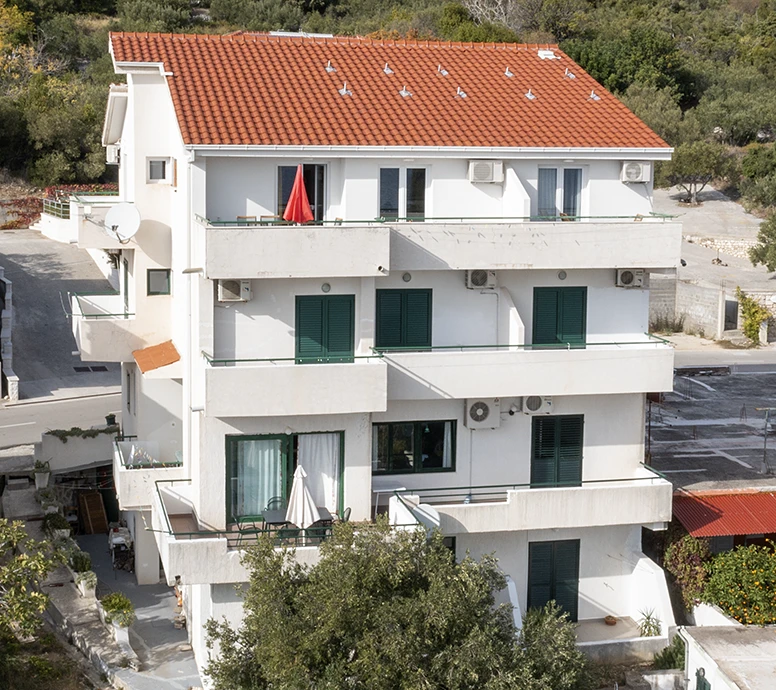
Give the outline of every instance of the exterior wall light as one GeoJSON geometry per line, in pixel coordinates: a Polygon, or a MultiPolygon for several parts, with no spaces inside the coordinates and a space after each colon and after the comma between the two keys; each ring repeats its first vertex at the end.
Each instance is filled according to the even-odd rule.
{"type": "Polygon", "coordinates": [[[328,283],[323,283],[321,287],[322,292],[327,293],[331,292],[331,285],[328,283]]]}
{"type": "Polygon", "coordinates": [[[410,282],[412,278],[411,274],[407,272],[402,275],[402,280],[406,283],[410,282]]]}
{"type": "Polygon", "coordinates": [[[567,275],[566,271],[562,270],[558,272],[557,276],[559,280],[565,280],[567,276],[567,275]]]}

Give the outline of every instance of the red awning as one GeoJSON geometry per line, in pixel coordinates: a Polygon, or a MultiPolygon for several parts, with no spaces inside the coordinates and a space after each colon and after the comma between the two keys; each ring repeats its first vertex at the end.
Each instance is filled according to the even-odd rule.
{"type": "Polygon", "coordinates": [[[675,495],[673,501],[673,514],[693,537],[709,537],[776,533],[776,494],[768,492],[755,492],[717,493],[683,493],[675,495]]]}

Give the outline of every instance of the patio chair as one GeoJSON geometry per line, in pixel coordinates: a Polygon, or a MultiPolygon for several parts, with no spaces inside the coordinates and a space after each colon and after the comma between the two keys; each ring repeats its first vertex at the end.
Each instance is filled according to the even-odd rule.
{"type": "Polygon", "coordinates": [[[277,510],[281,509],[285,507],[285,501],[281,496],[275,496],[270,498],[266,506],[265,510],[277,510]]]}

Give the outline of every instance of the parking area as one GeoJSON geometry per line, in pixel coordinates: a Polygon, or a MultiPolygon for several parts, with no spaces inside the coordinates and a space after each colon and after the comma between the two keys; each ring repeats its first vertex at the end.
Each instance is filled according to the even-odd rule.
{"type": "Polygon", "coordinates": [[[776,409],[770,413],[772,421],[765,436],[765,411],[756,408],[776,407],[776,373],[741,372],[719,375],[691,375],[679,370],[674,382],[674,392],[666,395],[662,403],[652,403],[648,408],[647,433],[647,449],[653,466],[671,480],[675,489],[702,490],[776,487],[776,409]]]}

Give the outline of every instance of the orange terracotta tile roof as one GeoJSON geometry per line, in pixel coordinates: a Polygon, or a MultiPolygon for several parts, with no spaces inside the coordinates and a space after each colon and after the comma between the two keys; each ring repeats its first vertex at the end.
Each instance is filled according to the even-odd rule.
{"type": "Polygon", "coordinates": [[[180,355],[171,340],[160,344],[133,351],[132,354],[138,366],[143,373],[171,364],[180,360],[180,355]]]}
{"type": "Polygon", "coordinates": [[[667,148],[667,144],[556,46],[395,41],[380,41],[356,38],[282,37],[265,34],[236,34],[224,36],[114,33],[109,37],[114,62],[163,63],[184,142],[189,145],[252,145],[480,147],[667,148]],[[538,51],[549,49],[560,59],[541,59],[538,51]],[[339,95],[345,83],[350,95],[339,95]],[[526,98],[529,88],[535,99],[526,98]],[[405,88],[412,96],[400,95],[405,88]]]}

